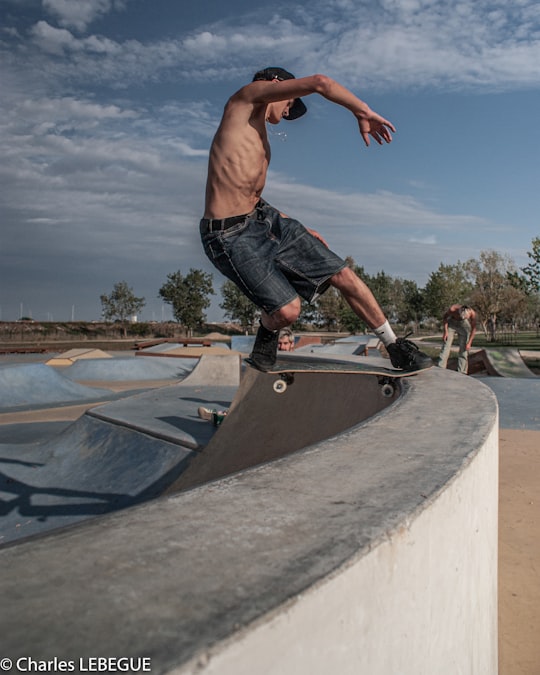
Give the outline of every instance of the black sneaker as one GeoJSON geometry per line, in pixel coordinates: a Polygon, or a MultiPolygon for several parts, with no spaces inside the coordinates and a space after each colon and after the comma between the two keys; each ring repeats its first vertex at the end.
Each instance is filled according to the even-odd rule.
{"type": "Polygon", "coordinates": [[[249,358],[245,360],[255,368],[264,372],[268,371],[272,369],[276,361],[279,337],[279,331],[271,331],[265,328],[261,323],[258,330],[253,348],[249,358]]]}
{"type": "Polygon", "coordinates": [[[407,371],[413,371],[425,369],[431,367],[433,363],[432,359],[427,355],[419,350],[416,345],[406,338],[398,338],[395,343],[390,344],[386,348],[390,357],[391,362],[394,368],[398,368],[407,371]]]}

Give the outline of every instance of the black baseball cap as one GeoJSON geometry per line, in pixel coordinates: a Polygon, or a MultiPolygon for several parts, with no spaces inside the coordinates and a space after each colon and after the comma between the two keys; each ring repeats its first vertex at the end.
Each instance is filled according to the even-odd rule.
{"type": "MultiPolygon", "coordinates": [[[[295,79],[295,76],[291,73],[284,69],[279,67],[269,67],[255,73],[252,81],[258,81],[262,80],[271,81],[275,79],[282,80],[295,79]]],[[[296,98],[293,104],[289,109],[289,113],[286,119],[291,121],[300,117],[307,112],[306,106],[300,98],[296,98]]]]}

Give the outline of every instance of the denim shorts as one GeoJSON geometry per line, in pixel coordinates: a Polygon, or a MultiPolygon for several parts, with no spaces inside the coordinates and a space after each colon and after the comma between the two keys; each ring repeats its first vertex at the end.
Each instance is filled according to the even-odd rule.
{"type": "Polygon", "coordinates": [[[247,215],[245,219],[227,229],[209,232],[205,220],[200,221],[201,238],[206,255],[221,273],[236,284],[258,307],[270,314],[293,301],[298,295],[310,303],[326,291],[330,284],[330,278],[347,266],[345,261],[330,250],[316,238],[298,221],[285,216],[261,199],[254,212],[247,215]]]}

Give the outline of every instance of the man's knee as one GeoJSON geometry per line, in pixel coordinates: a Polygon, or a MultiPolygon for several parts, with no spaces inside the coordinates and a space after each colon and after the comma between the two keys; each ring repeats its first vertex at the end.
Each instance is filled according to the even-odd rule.
{"type": "Polygon", "coordinates": [[[268,321],[264,321],[265,325],[268,323],[267,327],[271,329],[276,330],[286,327],[294,323],[297,319],[301,310],[301,300],[297,297],[291,302],[274,312],[268,317],[268,321]]]}
{"type": "Polygon", "coordinates": [[[301,300],[297,297],[290,303],[281,308],[274,313],[280,317],[280,318],[284,323],[283,327],[287,326],[295,322],[300,314],[301,308],[301,300]]]}

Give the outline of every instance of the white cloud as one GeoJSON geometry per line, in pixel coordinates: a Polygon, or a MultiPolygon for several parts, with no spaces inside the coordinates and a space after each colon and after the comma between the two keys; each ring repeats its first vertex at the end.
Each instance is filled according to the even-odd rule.
{"type": "Polygon", "coordinates": [[[361,82],[382,88],[401,86],[425,87],[430,86],[460,87],[481,86],[492,88],[536,85],[540,80],[540,17],[537,3],[527,0],[520,3],[508,3],[501,0],[466,0],[443,3],[430,0],[387,0],[382,3],[384,12],[360,3],[347,18],[347,26],[336,24],[334,36],[327,44],[323,57],[330,68],[337,71],[350,82],[361,82]]]}
{"type": "Polygon", "coordinates": [[[68,30],[55,28],[51,26],[45,21],[39,21],[32,29],[32,35],[37,45],[46,52],[53,54],[62,55],[65,49],[69,48],[73,49],[77,42],[73,36],[68,30]]]}
{"type": "Polygon", "coordinates": [[[121,45],[109,39],[99,36],[92,36],[84,38],[77,38],[68,30],[64,28],[57,28],[50,25],[45,21],[38,21],[32,29],[32,35],[36,44],[44,51],[56,55],[63,55],[67,53],[87,53],[91,59],[96,56],[113,58],[123,53],[123,49],[121,45]]]}
{"type": "Polygon", "coordinates": [[[327,72],[350,85],[382,89],[439,87],[459,89],[463,88],[508,89],[536,86],[540,83],[540,14],[537,3],[530,0],[510,4],[501,0],[456,0],[444,3],[427,0],[387,0],[383,3],[352,3],[344,12],[341,1],[319,2],[309,12],[301,5],[291,8],[288,18],[277,14],[251,15],[239,22],[237,17],[204,27],[189,34],[145,43],[135,40],[117,41],[101,35],[78,37],[66,28],[75,28],[75,20],[67,21],[69,7],[90,17],[113,8],[108,0],[85,3],[49,0],[62,15],[61,28],[54,27],[44,20],[37,22],[32,32],[35,45],[52,56],[70,55],[70,60],[54,60],[48,65],[52,76],[77,78],[81,81],[107,82],[116,87],[158,79],[183,80],[232,79],[263,63],[274,62],[278,53],[280,61],[292,64],[298,73],[327,72]]]}
{"type": "Polygon", "coordinates": [[[292,214],[316,227],[331,228],[335,225],[353,228],[359,227],[377,230],[381,228],[398,229],[403,233],[402,237],[411,240],[411,229],[417,234],[419,228],[423,227],[441,232],[465,231],[472,227],[490,229],[490,223],[486,219],[464,214],[450,215],[438,212],[424,203],[410,196],[382,190],[373,193],[351,192],[347,193],[291,182],[290,178],[270,172],[265,192],[270,203],[275,194],[276,203],[286,210],[290,207],[292,214]]]}
{"type": "Polygon", "coordinates": [[[59,22],[61,26],[73,28],[81,32],[85,30],[90,23],[96,19],[108,13],[113,9],[123,9],[127,0],[83,0],[43,0],[43,8],[55,17],[59,22]]]}
{"type": "Polygon", "coordinates": [[[26,98],[16,104],[17,113],[14,117],[23,116],[24,121],[33,120],[37,122],[47,121],[51,124],[63,123],[68,120],[75,126],[80,123],[91,121],[94,125],[103,120],[114,120],[139,117],[139,113],[129,109],[123,109],[116,105],[95,103],[67,96],[55,98],[26,98]]]}
{"type": "Polygon", "coordinates": [[[409,242],[414,244],[416,243],[418,244],[431,246],[437,244],[437,240],[435,235],[428,235],[421,237],[410,237],[409,242]]]}

